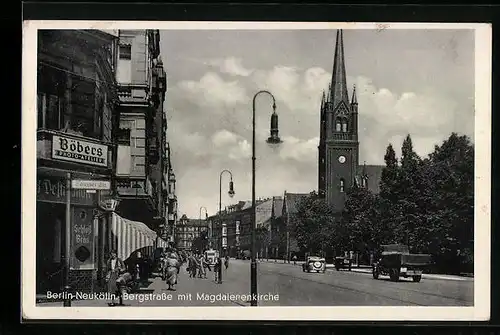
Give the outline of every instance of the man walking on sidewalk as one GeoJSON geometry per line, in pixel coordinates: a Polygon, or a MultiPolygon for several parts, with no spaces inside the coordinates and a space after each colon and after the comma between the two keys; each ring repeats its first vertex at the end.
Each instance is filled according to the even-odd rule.
{"type": "Polygon", "coordinates": [[[214,279],[216,283],[219,282],[219,269],[222,267],[221,260],[218,256],[215,261],[214,268],[214,279]]]}

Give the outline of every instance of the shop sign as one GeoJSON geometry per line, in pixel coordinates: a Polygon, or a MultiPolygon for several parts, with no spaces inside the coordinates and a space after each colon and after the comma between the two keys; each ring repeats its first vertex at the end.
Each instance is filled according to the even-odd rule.
{"type": "Polygon", "coordinates": [[[95,190],[110,190],[110,181],[102,180],[76,180],[76,179],[71,181],[71,187],[74,189],[95,190]]]}
{"type": "MultiPolygon", "coordinates": [[[[48,176],[39,176],[37,178],[37,201],[51,202],[56,203],[66,203],[66,181],[64,178],[48,176]]],[[[82,189],[71,189],[71,205],[95,205],[96,201],[96,194],[90,193],[82,189]]]]}
{"type": "Polygon", "coordinates": [[[52,143],[52,158],[54,159],[86,164],[105,167],[108,167],[108,146],[94,143],[68,137],[54,135],[52,143]]]}
{"type": "Polygon", "coordinates": [[[235,234],[238,235],[240,234],[240,221],[236,221],[235,226],[235,234]]]}
{"type": "Polygon", "coordinates": [[[83,207],[73,207],[72,210],[71,233],[71,242],[70,265],[72,269],[81,270],[94,269],[94,250],[95,252],[94,243],[96,238],[95,234],[94,221],[91,209],[83,207]]]}
{"type": "Polygon", "coordinates": [[[225,249],[227,246],[227,237],[223,237],[222,241],[222,245],[225,249]]]}
{"type": "Polygon", "coordinates": [[[222,229],[222,236],[227,236],[227,228],[226,224],[223,224],[222,229]]]}

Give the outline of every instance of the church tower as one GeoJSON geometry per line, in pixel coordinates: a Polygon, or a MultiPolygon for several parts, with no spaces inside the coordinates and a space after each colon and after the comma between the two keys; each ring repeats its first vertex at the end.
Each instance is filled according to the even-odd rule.
{"type": "Polygon", "coordinates": [[[358,106],[355,87],[351,98],[349,100],[346,78],[343,41],[343,33],[341,29],[337,31],[332,78],[328,92],[323,92],[320,114],[320,142],[318,147],[319,155],[318,191],[320,195],[325,197],[329,205],[334,207],[334,211],[343,211],[345,203],[345,192],[354,184],[359,162],[358,119],[358,106]]]}

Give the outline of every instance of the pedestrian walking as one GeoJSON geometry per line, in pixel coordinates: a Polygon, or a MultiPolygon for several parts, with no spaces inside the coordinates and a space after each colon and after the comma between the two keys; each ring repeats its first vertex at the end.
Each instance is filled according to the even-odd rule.
{"type": "Polygon", "coordinates": [[[107,273],[106,278],[108,289],[108,293],[110,293],[111,299],[108,305],[110,306],[114,306],[116,305],[115,301],[115,297],[120,295],[117,284],[117,280],[122,273],[126,270],[124,262],[117,256],[117,252],[113,250],[110,254],[110,257],[107,262],[107,273]]]}
{"type": "Polygon", "coordinates": [[[214,267],[214,278],[215,282],[218,282],[219,280],[219,270],[221,267],[221,258],[217,257],[216,256],[214,267]]]}
{"type": "Polygon", "coordinates": [[[199,263],[198,274],[199,278],[205,279],[206,277],[206,263],[205,259],[203,255],[199,255],[198,262],[199,263]]]}
{"type": "Polygon", "coordinates": [[[147,264],[145,259],[140,251],[139,250],[136,254],[135,263],[138,271],[138,275],[137,278],[141,284],[148,280],[148,273],[147,264]]]}
{"type": "Polygon", "coordinates": [[[225,257],[224,266],[225,264],[225,268],[227,271],[229,264],[229,257],[227,254],[225,257]]]}
{"type": "Polygon", "coordinates": [[[169,248],[167,252],[166,259],[166,267],[167,265],[166,272],[166,282],[168,286],[168,290],[175,290],[174,286],[177,284],[178,280],[178,276],[180,265],[179,257],[175,252],[173,249],[169,248]]]}
{"type": "Polygon", "coordinates": [[[295,254],[292,259],[293,260],[293,264],[296,265],[297,257],[295,254]]]}
{"type": "Polygon", "coordinates": [[[194,278],[196,276],[196,272],[197,264],[196,260],[192,253],[188,255],[188,270],[190,278],[194,278]]]}

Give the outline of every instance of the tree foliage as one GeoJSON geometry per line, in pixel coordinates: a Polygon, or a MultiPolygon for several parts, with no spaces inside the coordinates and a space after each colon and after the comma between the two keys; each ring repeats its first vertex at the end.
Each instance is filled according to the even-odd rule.
{"type": "Polygon", "coordinates": [[[271,243],[271,236],[267,227],[263,226],[259,226],[261,227],[257,227],[255,232],[256,236],[256,242],[257,250],[260,250],[265,249],[269,247],[271,243]]]}
{"type": "Polygon", "coordinates": [[[208,248],[209,241],[208,240],[208,232],[206,231],[201,231],[200,235],[195,238],[192,243],[192,250],[196,252],[200,252],[200,253],[204,251],[208,248]]]}
{"type": "Polygon", "coordinates": [[[399,161],[392,145],[388,146],[384,157],[385,163],[380,182],[380,192],[376,195],[369,190],[355,185],[347,191],[347,198],[345,210],[340,217],[319,197],[314,193],[299,204],[297,219],[296,236],[300,247],[304,250],[315,252],[325,250],[325,246],[337,251],[353,250],[368,258],[370,252],[377,251],[381,244],[394,243],[407,244],[412,252],[432,254],[438,268],[445,269],[455,266],[458,260],[468,265],[471,272],[473,263],[474,199],[474,148],[468,137],[453,133],[439,146],[435,146],[434,151],[424,160],[415,153],[410,135],[405,138],[401,150],[401,157],[399,161]]]}

